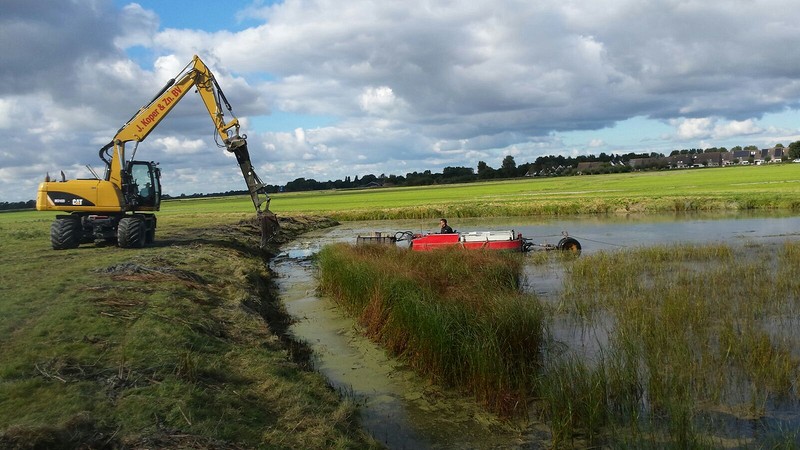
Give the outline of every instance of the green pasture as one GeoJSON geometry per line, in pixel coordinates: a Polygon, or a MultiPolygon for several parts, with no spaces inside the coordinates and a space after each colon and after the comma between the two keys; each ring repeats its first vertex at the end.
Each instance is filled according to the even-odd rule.
{"type": "Polygon", "coordinates": [[[279,333],[286,320],[270,294],[268,269],[258,248],[257,228],[230,215],[208,212],[203,216],[168,214],[162,217],[155,245],[130,251],[111,245],[86,245],[70,250],[55,251],[50,248],[49,229],[53,214],[32,212],[0,213],[0,448],[32,449],[113,448],[375,448],[375,444],[359,428],[355,404],[331,389],[323,377],[307,368],[279,333]]]}
{"type": "MultiPolygon", "coordinates": [[[[329,389],[321,375],[307,371],[293,359],[293,344],[283,342],[272,321],[284,314],[269,299],[269,273],[257,248],[257,229],[241,222],[254,217],[249,197],[173,200],[162,203],[155,246],[135,250],[89,245],[57,252],[50,249],[49,228],[55,214],[32,211],[0,213],[0,447],[61,448],[112,446],[138,448],[249,448],[253,447],[364,448],[375,444],[358,429],[355,406],[329,389]]],[[[665,439],[685,438],[686,447],[704,448],[691,420],[722,404],[717,398],[733,394],[710,370],[694,377],[703,382],[677,401],[664,396],[655,410],[641,408],[653,393],[666,392],[684,385],[670,368],[704,364],[733,368],[734,382],[754,385],[743,404],[734,404],[760,417],[765,403],[781,395],[797,400],[797,356],[762,333],[758,322],[771,317],[797,317],[798,286],[789,276],[770,279],[773,266],[790,271],[797,266],[797,246],[787,246],[775,258],[732,260],[722,268],[714,266],[695,277],[698,261],[689,260],[687,272],[677,272],[681,287],[655,276],[662,268],[640,262],[638,253],[607,260],[604,254],[571,263],[560,313],[588,322],[612,313],[627,334],[614,335],[613,347],[598,366],[588,366],[565,355],[544,368],[541,379],[528,380],[547,407],[544,416],[561,445],[569,446],[574,434],[591,437],[618,426],[624,443],[629,426],[650,425],[667,415],[682,420],[665,439]],[[727,314],[690,325],[703,340],[687,342],[687,356],[654,354],[649,348],[673,342],[688,314],[731,310],[742,314],[727,314]],[[728,297],[686,297],[709,286],[728,297]],[[646,358],[662,355],[665,369],[646,358]],[[748,278],[725,270],[740,266],[748,278]],[[770,310],[768,298],[784,301],[770,310]],[[684,297],[695,299],[689,306],[681,303],[684,297]],[[634,275],[615,282],[616,274],[634,275]]],[[[711,210],[772,209],[800,211],[800,163],[763,166],[512,180],[439,186],[273,194],[272,208],[282,219],[318,214],[339,220],[711,210]]],[[[655,435],[633,433],[630,443],[655,435]]],[[[665,437],[656,435],[652,448],[665,437]]]]}
{"type": "MultiPolygon", "coordinates": [[[[339,220],[357,220],[427,218],[443,215],[450,217],[470,217],[678,211],[703,210],[800,209],[800,164],[785,163],[770,165],[695,169],[549,178],[529,178],[475,183],[416,187],[392,187],[356,190],[338,190],[272,194],[271,209],[278,214],[323,214],[339,220]]],[[[162,205],[163,214],[200,214],[206,212],[246,212],[253,209],[248,196],[230,198],[171,200],[162,205]]]]}

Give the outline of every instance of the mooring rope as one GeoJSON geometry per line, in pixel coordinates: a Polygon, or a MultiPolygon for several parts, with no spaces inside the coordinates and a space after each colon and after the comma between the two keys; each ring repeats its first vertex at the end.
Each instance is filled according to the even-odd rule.
{"type": "Polygon", "coordinates": [[[572,237],[580,240],[581,241],[586,241],[601,244],[610,246],[614,246],[623,248],[627,248],[629,246],[622,244],[618,244],[591,239],[583,237],[579,237],[574,235],[569,235],[572,237]]]}

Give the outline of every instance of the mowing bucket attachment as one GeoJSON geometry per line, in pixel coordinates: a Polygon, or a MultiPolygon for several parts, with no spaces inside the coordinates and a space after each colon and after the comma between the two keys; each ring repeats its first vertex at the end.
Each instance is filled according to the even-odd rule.
{"type": "Polygon", "coordinates": [[[277,216],[273,212],[266,208],[264,211],[258,211],[257,218],[261,231],[261,237],[260,248],[265,249],[269,241],[273,239],[279,228],[279,224],[277,216]]]}

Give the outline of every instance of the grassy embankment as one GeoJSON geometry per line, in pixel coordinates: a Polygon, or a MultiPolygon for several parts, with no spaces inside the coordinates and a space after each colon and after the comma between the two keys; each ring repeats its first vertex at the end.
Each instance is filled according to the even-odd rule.
{"type": "Polygon", "coordinates": [[[565,266],[564,292],[557,304],[545,304],[533,295],[518,293],[520,256],[454,251],[416,253],[383,247],[328,246],[320,253],[321,287],[363,324],[366,333],[433,381],[462,390],[503,415],[529,411],[547,421],[554,447],[603,446],[634,448],[718,448],[722,447],[793,448],[800,444],[799,415],[776,419],[776,411],[795,411],[800,398],[800,357],[792,350],[800,347],[800,333],[796,332],[800,313],[800,279],[793,273],[800,264],[800,242],[788,242],[779,248],[734,248],[724,245],[659,247],[589,255],[575,260],[555,254],[537,253],[534,264],[556,263],[565,266]],[[609,339],[597,355],[586,356],[572,343],[547,339],[555,322],[573,321],[575,330],[600,328],[609,339]],[[757,431],[740,425],[751,421],[762,422],[757,431]]]}
{"type": "MultiPolygon", "coordinates": [[[[260,446],[286,448],[358,448],[375,446],[358,428],[356,407],[331,390],[320,375],[308,370],[297,350],[283,335],[288,320],[269,292],[267,270],[258,248],[257,228],[237,222],[243,215],[208,214],[201,216],[162,215],[157,245],[135,251],[89,245],[72,250],[54,252],[49,246],[50,214],[13,213],[0,216],[0,448],[251,448],[260,446]]],[[[285,221],[284,238],[305,228],[303,224],[285,221]]]]}
{"type": "MultiPolygon", "coordinates": [[[[273,195],[272,207],[278,214],[299,213],[324,215],[339,220],[413,219],[439,217],[485,217],[645,212],[769,209],[800,210],[800,164],[785,163],[761,166],[699,169],[551,178],[534,178],[452,185],[354,190],[283,193],[273,195]]],[[[168,209],[184,214],[213,210],[228,211],[248,211],[250,198],[236,197],[211,200],[185,200],[168,202],[168,209]]]]}

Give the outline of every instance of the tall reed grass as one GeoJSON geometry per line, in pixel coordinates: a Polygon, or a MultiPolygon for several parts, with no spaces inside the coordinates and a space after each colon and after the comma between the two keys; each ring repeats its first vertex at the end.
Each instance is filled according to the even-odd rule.
{"type": "Polygon", "coordinates": [[[506,416],[525,412],[540,361],[544,318],[543,309],[536,298],[519,292],[522,257],[516,255],[455,249],[433,252],[414,252],[387,246],[354,246],[338,244],[325,247],[318,255],[320,288],[359,320],[370,337],[380,342],[420,373],[442,384],[456,387],[472,394],[492,410],[506,416]]]}
{"type": "MultiPolygon", "coordinates": [[[[521,260],[515,255],[454,251],[416,253],[390,247],[336,245],[325,248],[319,256],[321,287],[362,322],[368,334],[437,382],[468,390],[496,411],[506,414],[520,413],[532,398],[534,410],[549,426],[554,448],[602,446],[644,448],[717,448],[721,446],[758,447],[775,441],[780,449],[800,445],[797,432],[724,432],[730,420],[756,420],[770,416],[772,408],[800,403],[800,333],[796,332],[800,314],[800,279],[794,273],[800,265],[800,243],[789,242],[780,246],[676,245],[596,253],[572,259],[540,255],[526,262],[535,266],[545,265],[547,258],[566,269],[560,302],[544,307],[536,298],[519,293],[521,260]],[[609,339],[592,358],[553,338],[549,328],[556,317],[571,318],[584,326],[603,327],[609,339]]],[[[789,431],[797,418],[785,422],[789,431]]]]}
{"type": "MultiPolygon", "coordinates": [[[[724,244],[667,246],[588,255],[570,264],[558,312],[591,322],[610,315],[610,341],[597,362],[582,360],[569,353],[548,361],[539,384],[545,415],[552,425],[554,444],[562,445],[578,433],[596,444],[610,434],[617,434],[614,440],[627,442],[637,447],[660,447],[657,442],[669,442],[682,448],[716,448],[723,438],[715,435],[714,411],[734,411],[740,416],[757,418],[767,416],[769,406],[783,401],[797,404],[800,362],[796,349],[800,346],[796,319],[800,302],[800,278],[793,274],[800,263],[800,243],[788,243],[776,248],[733,248],[724,244]]],[[[741,444],[750,442],[753,436],[740,436],[741,444]]]]}

